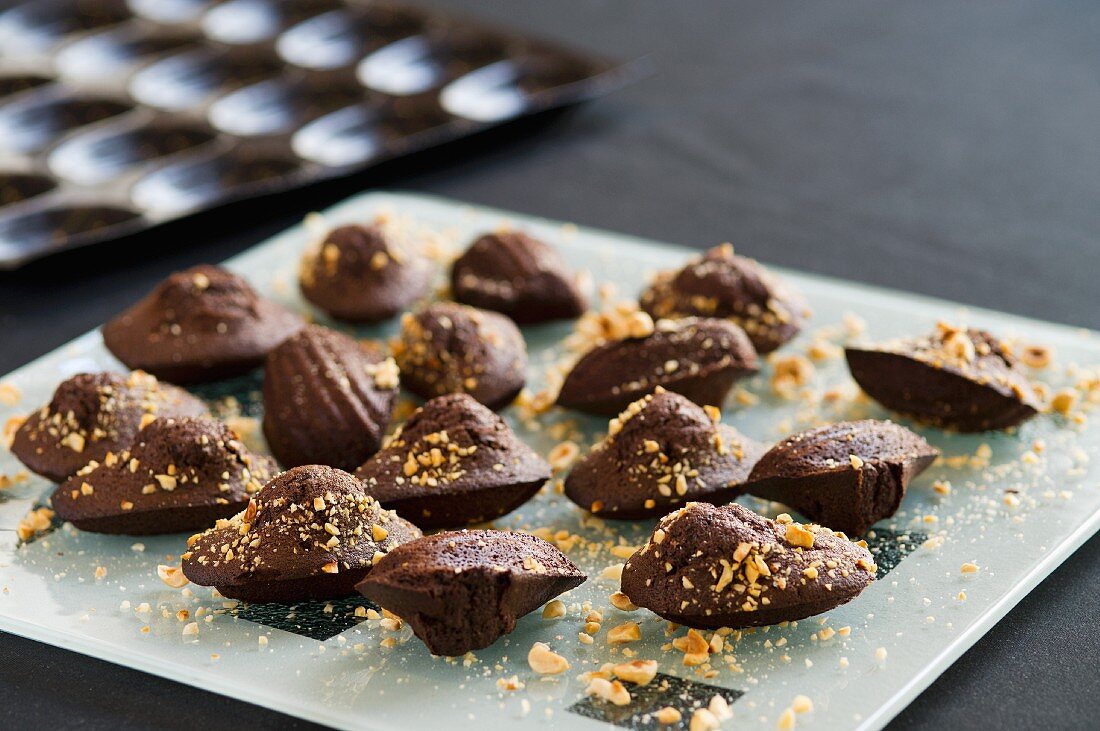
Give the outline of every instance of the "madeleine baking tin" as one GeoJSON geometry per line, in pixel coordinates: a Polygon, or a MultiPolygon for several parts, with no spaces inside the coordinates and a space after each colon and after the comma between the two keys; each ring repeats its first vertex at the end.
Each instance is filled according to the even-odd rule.
{"type": "Polygon", "coordinates": [[[462,18],[394,3],[343,0],[0,0],[0,269],[51,253],[124,235],[228,201],[279,191],[358,170],[382,161],[468,135],[512,119],[591,98],[626,82],[635,69],[462,18]]]}

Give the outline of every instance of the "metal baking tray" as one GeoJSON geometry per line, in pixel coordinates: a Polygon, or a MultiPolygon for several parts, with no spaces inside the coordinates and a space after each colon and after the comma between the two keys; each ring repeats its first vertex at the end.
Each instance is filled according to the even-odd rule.
{"type": "Polygon", "coordinates": [[[639,70],[638,64],[621,64],[475,21],[398,2],[345,0],[0,0],[0,268],[10,268],[50,253],[121,236],[233,200],[281,191],[354,171],[466,136],[517,118],[592,98],[628,82],[639,70]]]}

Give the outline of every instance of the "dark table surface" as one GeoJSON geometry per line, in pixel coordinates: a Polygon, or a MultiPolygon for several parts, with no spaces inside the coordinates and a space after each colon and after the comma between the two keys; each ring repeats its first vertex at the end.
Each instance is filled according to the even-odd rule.
{"type": "MultiPolygon", "coordinates": [[[[13,369],[102,322],[176,268],[226,258],[295,223],[307,212],[369,187],[400,187],[701,247],[729,240],[743,253],[777,264],[914,291],[1067,323],[1100,328],[1100,288],[1096,284],[1100,222],[1100,53],[1100,4],[1086,0],[969,0],[789,2],[557,0],[553,2],[441,2],[624,58],[651,54],[659,74],[598,103],[346,180],[260,203],[240,205],[134,239],[46,262],[0,277],[0,373],[13,369]]],[[[895,720],[893,728],[935,727],[1054,728],[1087,726],[1100,685],[1092,660],[1100,655],[1100,610],[1093,594],[1100,565],[1100,538],[1088,542],[895,720]]],[[[300,720],[9,635],[0,635],[0,704],[6,727],[74,727],[95,729],[308,727],[300,720]]]]}

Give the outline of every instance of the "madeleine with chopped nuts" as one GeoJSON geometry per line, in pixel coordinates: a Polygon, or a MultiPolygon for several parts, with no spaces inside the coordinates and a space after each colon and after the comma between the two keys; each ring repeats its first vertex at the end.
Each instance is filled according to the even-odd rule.
{"type": "Polygon", "coordinates": [[[827,425],[793,435],[775,445],[758,460],[743,489],[754,496],[783,503],[813,521],[853,536],[862,535],[877,521],[890,517],[898,510],[910,481],[932,464],[941,453],[922,437],[903,427],[888,421],[863,420],[827,425]]]}
{"type": "Polygon", "coordinates": [[[659,386],[681,394],[699,404],[721,405],[735,382],[757,371],[759,366],[756,352],[744,332],[731,322],[718,319],[685,318],[678,320],[659,320],[648,334],[605,343],[590,350],[581,357],[567,375],[557,398],[558,405],[595,414],[612,416],[659,386]]]}
{"type": "Polygon", "coordinates": [[[14,432],[10,449],[13,454],[33,472],[59,483],[90,463],[102,461],[109,452],[119,453],[130,446],[144,423],[155,417],[184,417],[205,415],[208,411],[204,403],[182,389],[159,381],[147,373],[135,371],[127,375],[108,372],[78,374],[62,382],[55,390],[51,401],[25,419],[14,432]]]}
{"type": "Polygon", "coordinates": [[[727,318],[747,333],[757,351],[762,354],[773,351],[797,335],[810,313],[801,296],[790,289],[777,277],[754,260],[735,254],[733,246],[727,243],[713,248],[695,257],[680,270],[660,273],[640,297],[641,307],[655,318],[677,318],[691,316],[727,318]]]}
{"type": "Polygon", "coordinates": [[[1022,423],[1040,412],[1040,401],[1027,376],[1008,346],[986,331],[962,328],[940,323],[932,333],[922,337],[901,339],[866,347],[847,346],[845,353],[852,376],[867,395],[887,408],[925,422],[965,432],[1005,429],[1022,423]]]}
{"type": "MultiPolygon", "coordinates": [[[[434,655],[456,656],[489,646],[500,637],[513,631],[518,618],[535,610],[554,597],[583,583],[586,577],[561,551],[534,535],[491,530],[443,532],[401,546],[387,554],[357,587],[363,595],[404,619],[434,655]]],[[[538,672],[564,670],[557,661],[540,651],[532,664],[538,672]]]]}
{"type": "Polygon", "coordinates": [[[185,576],[195,584],[215,587],[223,596],[254,602],[288,602],[334,598],[353,594],[356,585],[388,551],[421,535],[418,529],[392,512],[383,510],[354,477],[330,466],[310,465],[297,467],[275,477],[254,496],[244,511],[189,539],[182,565],[185,576]]]}
{"type": "Polygon", "coordinates": [[[577,505],[602,517],[631,520],[663,515],[676,506],[696,499],[723,505],[737,497],[755,462],[764,451],[764,447],[719,421],[720,412],[712,407],[702,408],[681,395],[660,389],[632,403],[610,423],[607,437],[595,446],[573,469],[564,482],[565,494],[577,505]]]}
{"type": "Polygon", "coordinates": [[[351,471],[379,449],[396,400],[399,383],[399,373],[393,358],[387,357],[378,345],[361,343],[337,331],[311,324],[272,351],[265,366],[263,389],[264,410],[263,431],[271,451],[284,467],[312,464],[323,464],[351,471]]]}
{"type": "Polygon", "coordinates": [[[875,579],[876,568],[869,550],[839,534],[816,525],[800,525],[783,516],[774,522],[736,503],[719,507],[704,503],[691,503],[662,519],[646,544],[625,564],[621,589],[635,605],[647,608],[669,621],[690,627],[714,629],[767,625],[817,615],[852,600],[875,579]]]}
{"type": "Polygon", "coordinates": [[[467,393],[493,410],[499,410],[512,402],[525,385],[528,356],[524,338],[512,320],[500,314],[455,303],[438,302],[403,317],[401,336],[395,347],[395,354],[406,388],[425,399],[452,393],[467,393]]]}
{"type": "Polygon", "coordinates": [[[356,470],[355,475],[364,483],[366,490],[386,508],[395,510],[423,529],[463,526],[494,519],[512,511],[534,496],[551,475],[550,465],[518,438],[504,420],[467,394],[457,393],[431,399],[414,413],[387,441],[385,446],[356,470]]]}
{"type": "Polygon", "coordinates": [[[455,300],[473,306],[502,313],[521,324],[531,324],[578,317],[586,310],[587,303],[576,277],[568,271],[560,254],[549,245],[522,232],[514,231],[500,231],[479,236],[452,265],[451,288],[455,300]]]}
{"type": "MultiPolygon", "coordinates": [[[[432,276],[432,268],[427,258],[417,250],[407,226],[400,221],[380,216],[368,225],[353,224],[340,226],[319,236],[305,251],[300,264],[299,283],[303,296],[334,318],[351,322],[374,323],[392,318],[428,292],[432,276]]],[[[312,215],[307,218],[307,224],[315,220],[324,225],[323,219],[312,215]]]]}
{"type": "Polygon", "coordinates": [[[78,529],[94,532],[135,535],[163,534],[199,530],[219,519],[229,518],[246,507],[251,496],[279,470],[271,458],[251,453],[227,426],[211,419],[183,417],[175,418],[152,418],[138,434],[131,448],[106,454],[101,462],[90,463],[57,488],[50,499],[59,518],[72,522],[78,529]]]}
{"type": "Polygon", "coordinates": [[[271,349],[304,326],[304,320],[281,305],[258,295],[243,277],[217,266],[201,265],[170,275],[143,299],[105,324],[102,331],[104,344],[115,356],[129,367],[142,369],[162,379],[181,384],[213,381],[242,374],[258,367],[271,349]]]}

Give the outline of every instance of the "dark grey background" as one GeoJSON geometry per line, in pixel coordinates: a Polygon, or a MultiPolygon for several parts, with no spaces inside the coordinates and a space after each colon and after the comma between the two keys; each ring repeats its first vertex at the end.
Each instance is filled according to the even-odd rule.
{"type": "MultiPolygon", "coordinates": [[[[120,244],[97,248],[0,276],[0,374],[101,323],[171,271],[197,262],[221,260],[296,222],[307,212],[370,186],[402,187],[702,247],[730,239],[742,252],[771,262],[1089,327],[1100,327],[1100,290],[1097,286],[1100,174],[1100,4],[1088,1],[959,0],[803,2],[530,1],[445,3],[623,58],[651,54],[659,73],[629,89],[564,116],[542,120],[349,180],[264,202],[237,206],[120,244]]],[[[1100,568],[1100,540],[1094,538],[896,719],[894,728],[976,726],[1015,728],[1088,726],[1100,687],[1093,660],[1100,655],[1095,574],[1100,568]]],[[[29,641],[0,635],[0,705],[8,727],[177,728],[305,727],[304,722],[29,641]]]]}

